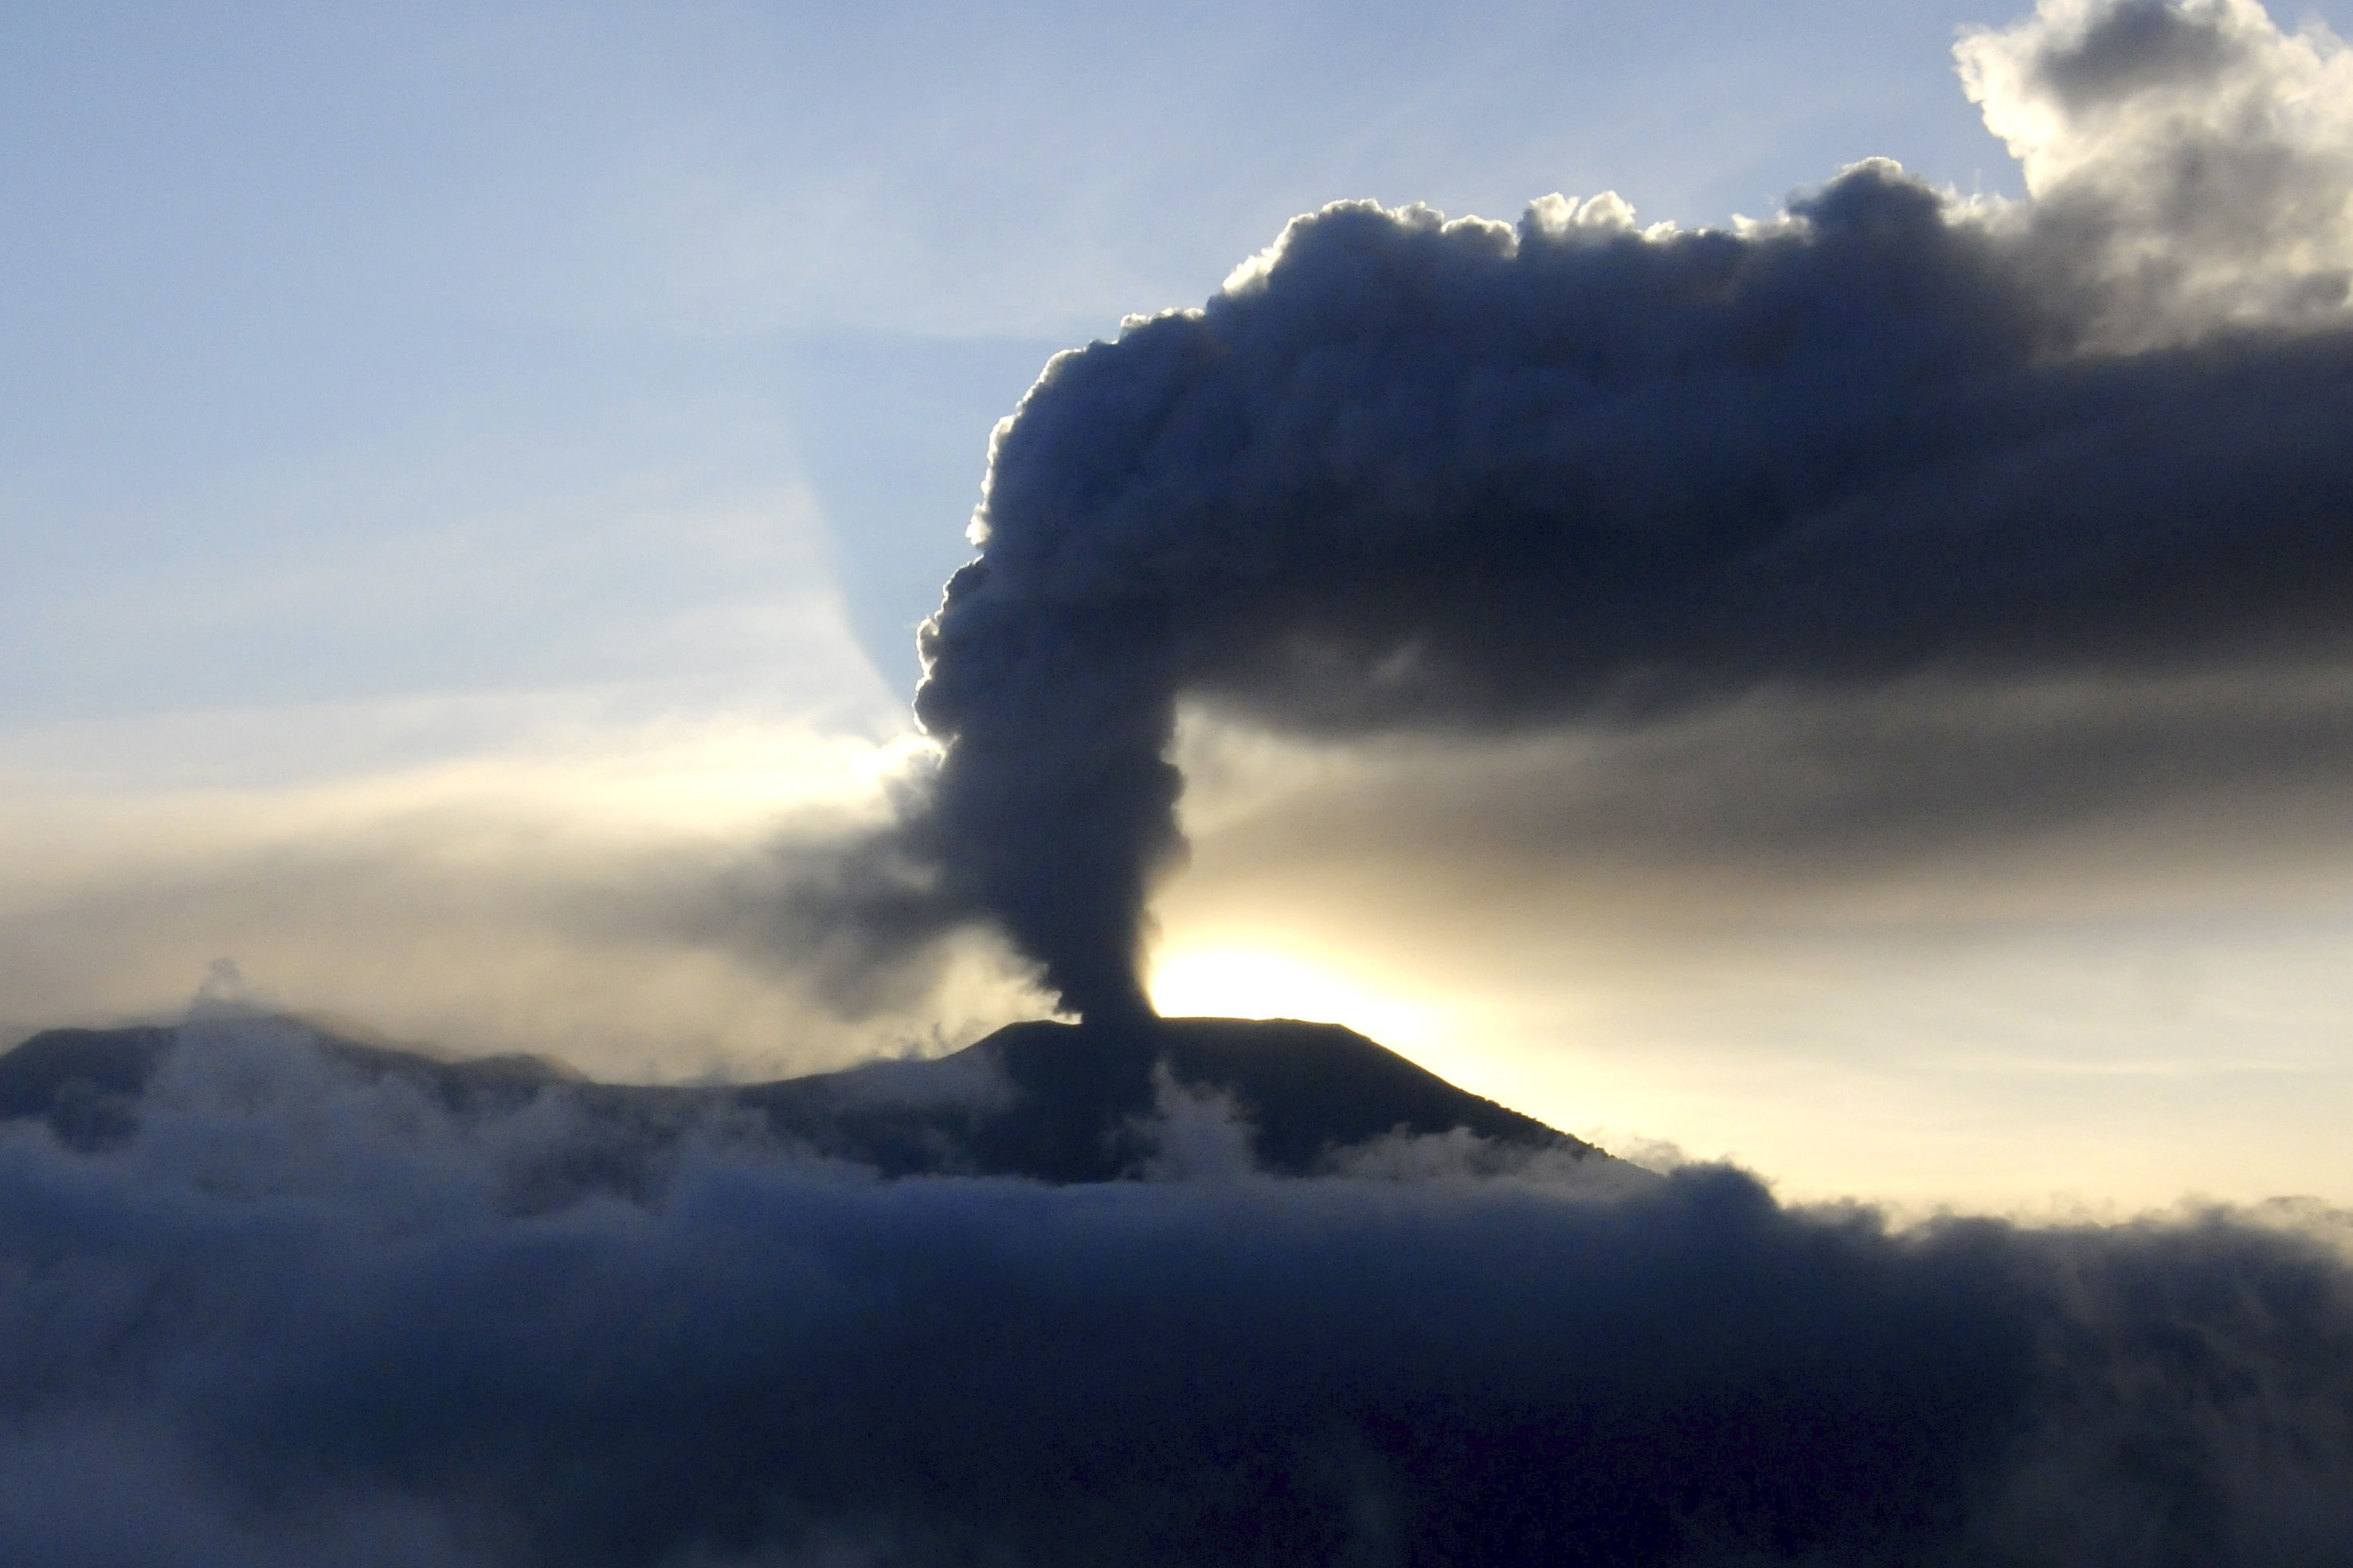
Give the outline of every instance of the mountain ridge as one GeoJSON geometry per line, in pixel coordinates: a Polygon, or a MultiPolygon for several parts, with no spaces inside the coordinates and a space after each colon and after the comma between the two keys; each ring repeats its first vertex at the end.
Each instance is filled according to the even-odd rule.
{"type": "Polygon", "coordinates": [[[1171,1091],[1214,1102],[1244,1131],[1254,1163],[1275,1174],[1310,1175],[1388,1138],[1464,1134],[1506,1149],[1618,1163],[1586,1142],[1453,1084],[1342,1026],[1284,1019],[1142,1018],[1112,1025],[1038,1020],[1009,1025],[964,1049],[935,1058],[886,1060],[750,1085],[653,1086],[595,1082],[553,1058],[520,1054],[461,1059],[352,1037],[306,1019],[256,1013],[195,1016],[181,1024],[41,1031],[0,1057],[0,1121],[43,1120],[63,1142],[90,1152],[132,1137],[148,1088],[174,1052],[200,1047],[219,1029],[263,1035],[364,1082],[405,1082],[461,1120],[510,1115],[547,1096],[562,1097],[621,1148],[640,1155],[675,1142],[693,1125],[723,1121],[776,1143],[871,1167],[889,1177],[931,1174],[1009,1175],[1064,1184],[1135,1175],[1153,1152],[1154,1120],[1171,1091]]]}

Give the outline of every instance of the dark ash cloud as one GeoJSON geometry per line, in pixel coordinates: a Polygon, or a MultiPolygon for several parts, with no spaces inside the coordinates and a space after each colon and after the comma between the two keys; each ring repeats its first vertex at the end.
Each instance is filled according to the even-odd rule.
{"type": "MultiPolygon", "coordinates": [[[[2025,1230],[1981,1220],[1894,1231],[1867,1209],[1784,1209],[1739,1171],[1699,1167],[1612,1198],[1458,1147],[1395,1151],[1354,1176],[1279,1180],[1212,1160],[1184,1179],[1063,1187],[968,1177],[891,1181],[711,1136],[651,1189],[522,1204],[512,1172],[578,1131],[545,1103],[457,1121],[394,1083],[343,1079],[277,1039],[223,1029],[174,1064],[128,1144],[79,1155],[21,1123],[0,1136],[0,1548],[11,1563],[533,1564],[1544,1563],[2336,1564],[2353,1538],[2353,1289],[2337,1215],[2211,1215],[2111,1228],[2025,1230]]],[[[1184,1142],[1198,1152],[1216,1107],[1190,1104],[1184,1142]]]]}
{"type": "MultiPolygon", "coordinates": [[[[1201,309],[1128,321],[1118,339],[1058,356],[996,437],[972,562],[923,633],[918,717],[944,752],[913,795],[888,852],[936,868],[924,895],[941,920],[994,922],[1075,1012],[1137,1014],[1152,891],[1185,858],[1172,747],[1180,703],[1202,703],[1291,736],[1633,732],[1770,690],[1824,712],[1941,683],[1966,702],[2043,685],[2219,678],[2254,691],[2274,669],[2338,669],[2353,617],[2353,328],[2345,310],[2353,268],[2353,57],[2324,35],[2283,35],[2250,0],[2049,2],[2031,18],[1960,43],[1966,85],[2026,164],[2031,205],[1987,207],[1935,193],[1882,160],[1854,166],[1770,222],[1727,232],[1639,231],[1617,197],[1540,200],[1516,226],[1343,202],[1299,220],[1201,309]]],[[[2058,773],[2018,805],[2025,818],[2092,814],[2131,773],[2118,763],[2058,773]]],[[[2186,737],[2188,752],[2231,743],[2221,731],[2186,737]]]]}
{"type": "MultiPolygon", "coordinates": [[[[2139,679],[2095,676],[2034,683],[1990,683],[1932,675],[1854,692],[1775,687],[1637,727],[1595,725],[1467,746],[1449,735],[1325,738],[1236,721],[1230,713],[1188,712],[1175,753],[1188,776],[1187,814],[1211,867],[1250,873],[1261,894],[1324,868],[1372,864],[1424,897],[1451,879],[1560,886],[1609,868],[1662,893],[1677,873],[1749,874],[1787,899],[1853,890],[1859,879],[1932,884],[1938,871],[1997,875],[2062,859],[2075,880],[2097,882],[2127,863],[2151,885],[2208,884],[2227,866],[2279,888],[2284,868],[2301,864],[2331,885],[2353,842],[2341,809],[2344,779],[2353,775],[2353,680],[2341,669],[2236,670],[2139,679]]],[[[1711,881],[1704,901],[1725,917],[1725,887],[1711,881]]]]}
{"type": "Polygon", "coordinates": [[[919,717],[947,749],[924,811],[951,888],[997,919],[1078,1011],[1134,1008],[1148,892],[1183,853],[1173,814],[1182,782],[1167,760],[1179,698],[1204,699],[1280,731],[1341,737],[1415,730],[1496,735],[1570,725],[1639,727],[1770,686],[1859,694],[1928,673],[1966,684],[2136,676],[2339,658],[2353,588],[2353,331],[2236,331],[2127,354],[2097,352],[2101,324],[2039,269],[2037,244],[1968,220],[1886,164],[1852,170],[1761,232],[1648,235],[1564,207],[1534,209],[1517,229],[1346,204],[1294,223],[1275,250],[1201,310],[1158,317],[1055,362],[996,442],[977,561],[955,577],[926,637],[919,717]]]}

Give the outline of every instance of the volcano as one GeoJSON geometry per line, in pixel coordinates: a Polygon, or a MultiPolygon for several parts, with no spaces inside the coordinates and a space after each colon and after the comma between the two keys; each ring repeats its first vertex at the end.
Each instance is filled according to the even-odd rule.
{"type": "Polygon", "coordinates": [[[593,1082],[545,1057],[509,1056],[461,1059],[367,1041],[345,1031],[283,1015],[205,1015],[180,1025],[44,1031],[0,1057],[0,1121],[42,1120],[69,1146],[96,1152],[133,1137],[146,1097],[225,1053],[271,1051],[345,1081],[414,1090],[461,1121],[484,1122],[553,1101],[575,1117],[616,1182],[699,1129],[867,1166],[887,1176],[955,1174],[1016,1176],[1059,1184],[1102,1182],[1139,1174],[1156,1148],[1155,1121],[1173,1101],[1207,1108],[1242,1132],[1259,1169],[1295,1176],[1330,1169],[1386,1139],[1464,1134],[1492,1150],[1620,1163],[1588,1143],[1454,1085],[1352,1030],[1335,1025],[1283,1020],[1144,1017],[1113,1024],[1017,1023],[944,1058],[877,1061],[837,1071],[748,1085],[637,1086],[593,1082]]]}

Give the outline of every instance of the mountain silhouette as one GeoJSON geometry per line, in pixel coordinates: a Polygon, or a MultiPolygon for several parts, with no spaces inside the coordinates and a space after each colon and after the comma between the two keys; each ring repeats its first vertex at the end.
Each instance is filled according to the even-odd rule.
{"type": "Polygon", "coordinates": [[[888,1176],[955,1173],[1022,1176],[1052,1183],[1101,1182],[1136,1173],[1155,1153],[1155,1122],[1173,1097],[1232,1121],[1262,1170],[1307,1175],[1386,1138],[1465,1133],[1491,1146],[1617,1163],[1585,1142],[1456,1086],[1339,1025],[1279,1020],[1145,1018],[1109,1024],[1018,1023],[944,1058],[876,1061],[846,1069],[751,1085],[636,1086],[592,1082],[548,1058],[515,1055],[462,1060],[369,1041],[300,1018],[255,1014],[165,1026],[44,1031],[0,1058],[0,1120],[42,1119],[63,1142],[89,1152],[116,1145],[134,1134],[146,1092],[174,1053],[219,1051],[227,1041],[265,1040],[362,1082],[404,1084],[461,1120],[506,1116],[549,1097],[562,1100],[595,1135],[580,1142],[565,1184],[637,1185],[629,1173],[700,1128],[871,1166],[888,1176]]]}

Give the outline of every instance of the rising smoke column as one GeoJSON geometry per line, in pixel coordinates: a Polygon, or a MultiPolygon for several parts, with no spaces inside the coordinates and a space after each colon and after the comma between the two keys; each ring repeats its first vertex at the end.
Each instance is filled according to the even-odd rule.
{"type": "Polygon", "coordinates": [[[1068,1006],[1092,1017],[1147,1011],[1138,972],[1153,885],[1182,858],[1171,744],[1180,699],[1208,700],[1287,731],[1349,736],[1410,728],[1490,734],[1576,722],[1632,723],[1777,683],[1835,693],[1930,671],[1973,682],[2337,658],[2353,619],[2353,341],[2345,307],[2353,245],[2353,58],[2324,35],[2285,37],[2245,0],[2049,0],[2033,18],[1959,46],[1966,85],[2026,164],[2030,205],[1961,204],[1874,160],[1739,232],[1640,230],[1617,197],[1537,202],[1516,226],[1345,202],[1298,220],[1202,308],[1129,322],[1117,339],[1059,356],[996,437],[973,562],[924,630],[918,716],[945,752],[907,830],[940,864],[948,900],[997,919],[1068,1006]]]}

